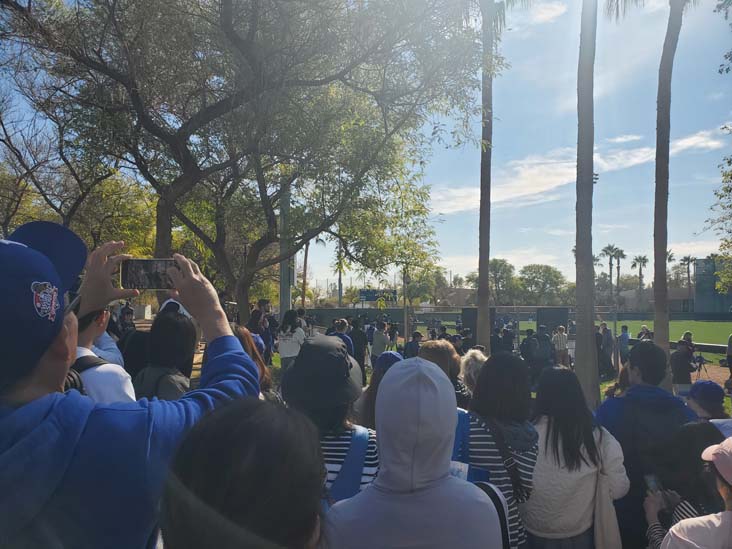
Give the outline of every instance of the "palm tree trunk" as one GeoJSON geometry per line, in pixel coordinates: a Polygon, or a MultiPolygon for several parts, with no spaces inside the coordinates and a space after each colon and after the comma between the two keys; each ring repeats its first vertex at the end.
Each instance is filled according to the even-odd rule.
{"type": "Polygon", "coordinates": [[[614,262],[612,256],[609,259],[609,272],[610,294],[610,301],[612,304],[613,300],[613,266],[614,262]]]}
{"type": "Polygon", "coordinates": [[[583,0],[582,11],[577,90],[578,96],[578,125],[576,199],[576,315],[577,332],[575,351],[576,372],[589,406],[595,409],[599,400],[599,380],[594,331],[594,265],[592,251],[592,215],[594,183],[593,179],[594,119],[594,71],[597,19],[597,0],[583,0]]]}
{"type": "Polygon", "coordinates": [[[617,300],[615,301],[619,300],[620,292],[620,269],[621,267],[620,262],[620,258],[616,258],[616,296],[617,300]]]}
{"type": "Polygon", "coordinates": [[[687,276],[688,294],[689,306],[691,309],[691,302],[693,298],[692,286],[691,277],[691,263],[687,263],[687,276]]]}
{"type": "Polygon", "coordinates": [[[490,324],[490,286],[489,271],[490,249],[491,177],[493,118],[493,57],[495,42],[493,22],[495,7],[494,0],[481,0],[483,64],[482,71],[482,124],[481,149],[480,194],[479,229],[479,261],[478,270],[476,342],[485,346],[488,354],[490,350],[490,336],[492,328],[490,324]]]}
{"type": "Polygon", "coordinates": [[[673,64],[681,27],[685,0],[670,0],[670,10],[667,29],[659,69],[659,76],[657,98],[657,118],[655,172],[654,229],[654,341],[668,352],[669,348],[669,314],[667,281],[668,215],[670,136],[671,87],[673,64]]]}
{"type": "Polygon", "coordinates": [[[307,274],[308,260],[310,241],[307,241],[304,247],[303,272],[302,287],[301,306],[304,310],[305,307],[306,298],[307,282],[307,274]]]}

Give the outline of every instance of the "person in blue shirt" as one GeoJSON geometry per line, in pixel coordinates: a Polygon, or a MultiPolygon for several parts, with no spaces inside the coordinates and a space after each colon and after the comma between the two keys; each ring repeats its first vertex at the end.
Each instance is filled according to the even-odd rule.
{"type": "Polygon", "coordinates": [[[621,333],[618,339],[620,360],[622,365],[626,364],[628,360],[630,349],[630,338],[629,329],[627,325],[621,325],[621,333]]]}
{"type": "Polygon", "coordinates": [[[421,342],[423,338],[423,334],[419,331],[415,331],[412,335],[412,339],[406,344],[405,349],[405,358],[412,358],[418,356],[421,342]]]}
{"type": "Polygon", "coordinates": [[[208,343],[208,360],[202,371],[200,389],[186,394],[178,401],[140,400],[136,402],[98,405],[75,390],[63,393],[64,382],[76,353],[77,317],[103,308],[112,301],[136,296],[138,291],[115,289],[111,277],[127,256],[117,255],[124,243],[110,241],[87,256],[85,245],[70,229],[49,222],[32,222],[18,228],[7,240],[0,240],[0,308],[4,313],[0,318],[0,465],[0,547],[142,548],[155,546],[158,502],[170,460],[183,435],[203,416],[232,399],[259,395],[258,369],[233,335],[214,288],[195,263],[180,255],[173,255],[177,266],[167,271],[176,289],[172,293],[197,320],[208,343]],[[86,262],[86,270],[77,300],[70,293],[86,262]]]}
{"type": "Polygon", "coordinates": [[[696,414],[681,400],[659,386],[667,375],[668,365],[665,351],[651,341],[642,341],[633,346],[629,354],[628,374],[631,385],[623,397],[606,399],[596,412],[596,420],[612,434],[621,445],[625,459],[625,465],[631,485],[628,494],[615,502],[623,547],[632,548],[645,547],[647,525],[643,510],[643,501],[648,488],[644,477],[657,474],[658,452],[668,443],[679,428],[686,423],[697,419],[696,414]]]}
{"type": "Polygon", "coordinates": [[[347,319],[339,319],[334,322],[335,332],[331,335],[341,339],[345,343],[348,353],[351,357],[355,356],[354,344],[351,338],[347,333],[349,326],[347,319]]]}

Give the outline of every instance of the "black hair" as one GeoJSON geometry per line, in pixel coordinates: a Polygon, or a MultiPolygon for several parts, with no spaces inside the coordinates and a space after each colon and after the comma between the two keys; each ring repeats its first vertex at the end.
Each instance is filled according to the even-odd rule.
{"type": "Polygon", "coordinates": [[[100,315],[104,313],[105,309],[100,309],[88,313],[78,319],[78,333],[84,332],[85,330],[89,328],[92,324],[100,315]]]}
{"type": "Polygon", "coordinates": [[[470,410],[483,417],[506,421],[527,421],[530,416],[531,397],[529,371],[527,366],[523,359],[506,352],[500,352],[491,355],[481,369],[470,405],[470,410]]]}
{"type": "Polygon", "coordinates": [[[301,406],[296,402],[288,402],[289,405],[299,410],[309,418],[317,428],[321,436],[329,434],[336,435],[341,433],[349,428],[353,407],[352,403],[331,406],[324,408],[308,408],[301,406]]]}
{"type": "Polygon", "coordinates": [[[621,331],[628,331],[629,329],[630,328],[626,325],[622,325],[621,327],[621,331]]]}
{"type": "Polygon", "coordinates": [[[421,332],[417,331],[416,331],[412,333],[412,339],[420,338],[424,336],[423,335],[421,332]]]}
{"type": "Polygon", "coordinates": [[[299,327],[297,313],[295,310],[287,310],[284,315],[282,322],[280,326],[280,332],[283,333],[288,333],[286,332],[294,333],[297,328],[299,327]]]}
{"type": "Polygon", "coordinates": [[[599,465],[599,452],[594,437],[595,423],[576,375],[570,369],[552,368],[543,371],[539,379],[534,414],[534,420],[545,417],[548,423],[544,451],[553,453],[555,461],[558,466],[564,465],[571,471],[579,470],[583,463],[587,465],[599,465]]]}
{"type": "Polygon", "coordinates": [[[353,329],[360,329],[361,323],[361,321],[357,318],[355,319],[353,319],[351,325],[353,329]]]}
{"type": "Polygon", "coordinates": [[[302,549],[306,547],[314,534],[320,512],[324,468],[316,429],[308,419],[293,409],[253,398],[236,401],[216,410],[196,424],[183,440],[173,459],[170,474],[165,486],[161,506],[161,524],[166,547],[173,549],[255,547],[260,548],[281,547],[302,549]]]}
{"type": "Polygon", "coordinates": [[[299,317],[304,317],[306,313],[305,309],[303,308],[299,308],[296,310],[298,318],[299,317]]]}
{"type": "Polygon", "coordinates": [[[169,312],[157,315],[151,326],[148,346],[148,362],[150,366],[178,369],[184,375],[190,378],[192,372],[193,362],[197,342],[196,329],[192,319],[179,312],[169,312]]]}
{"type": "Polygon", "coordinates": [[[263,315],[260,309],[255,309],[251,312],[249,320],[246,325],[247,329],[253,333],[260,334],[262,330],[261,323],[263,315]]]}
{"type": "Polygon", "coordinates": [[[636,369],[640,370],[641,378],[643,382],[655,386],[659,385],[666,375],[667,367],[667,359],[665,351],[660,347],[651,341],[643,340],[632,347],[629,354],[629,359],[630,367],[636,369]]]}

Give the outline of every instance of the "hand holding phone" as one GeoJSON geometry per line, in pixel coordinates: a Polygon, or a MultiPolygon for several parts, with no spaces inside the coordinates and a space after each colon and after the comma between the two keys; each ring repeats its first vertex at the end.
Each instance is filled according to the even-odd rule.
{"type": "Polygon", "coordinates": [[[127,259],[121,263],[121,286],[124,288],[132,288],[142,290],[152,289],[153,290],[166,290],[173,289],[173,284],[167,270],[177,266],[174,259],[127,259]]]}

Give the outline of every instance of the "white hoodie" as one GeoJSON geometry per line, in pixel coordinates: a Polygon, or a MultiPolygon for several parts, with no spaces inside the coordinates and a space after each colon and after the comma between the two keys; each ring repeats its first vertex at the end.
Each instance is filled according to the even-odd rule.
{"type": "Polygon", "coordinates": [[[501,546],[501,534],[498,516],[489,497],[474,485],[449,475],[450,462],[457,419],[455,393],[451,381],[439,367],[421,358],[410,358],[394,365],[381,380],[376,402],[376,423],[380,457],[380,470],[373,484],[349,500],[341,501],[332,508],[326,517],[325,546],[331,549],[390,548],[431,549],[474,549],[501,546]]]}

